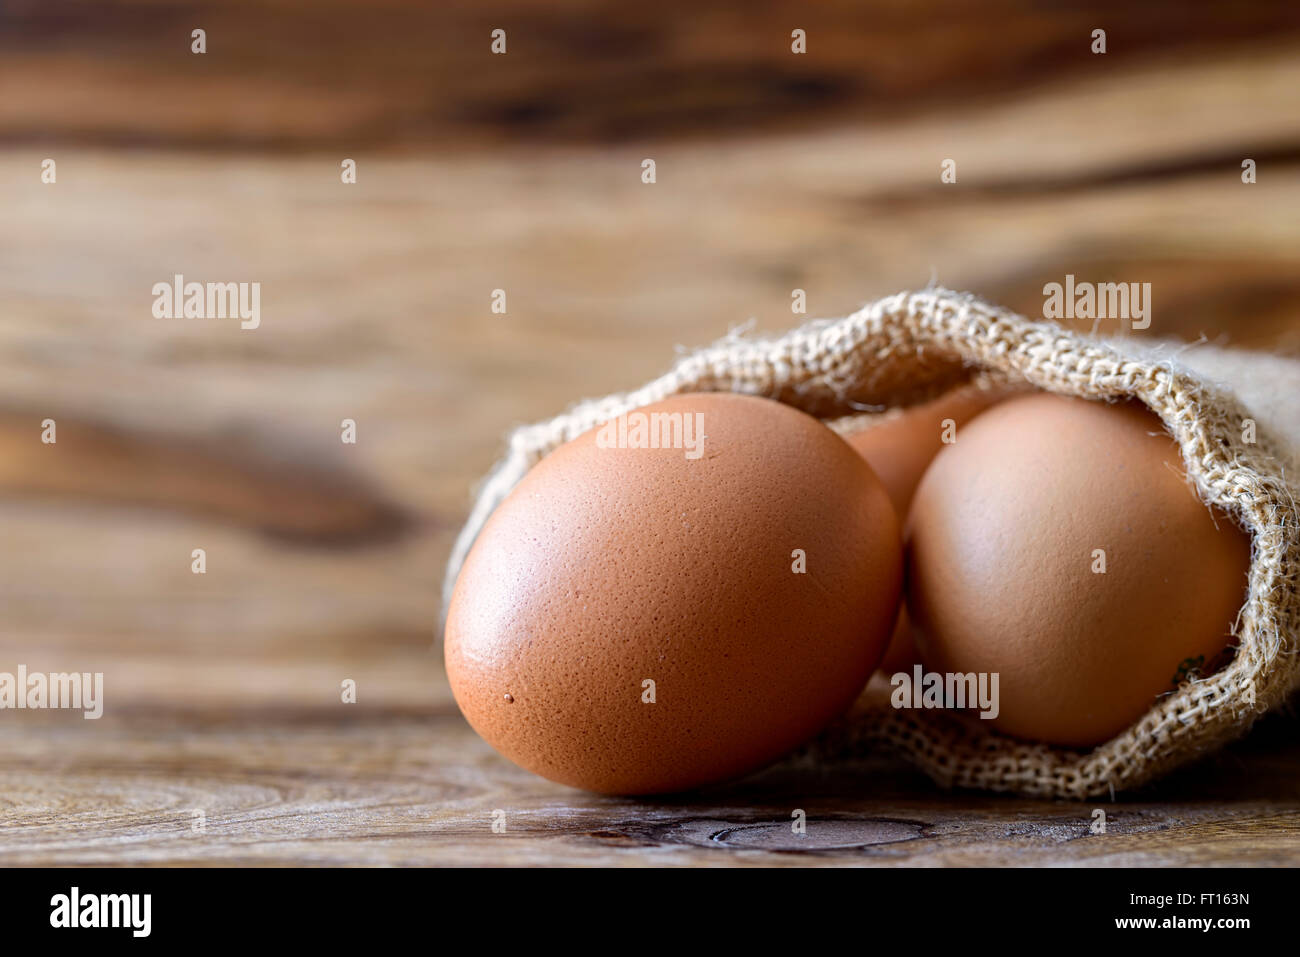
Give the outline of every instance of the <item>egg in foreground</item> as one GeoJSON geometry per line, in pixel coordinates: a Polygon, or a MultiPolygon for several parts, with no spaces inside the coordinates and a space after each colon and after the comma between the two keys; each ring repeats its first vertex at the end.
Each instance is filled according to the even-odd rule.
{"type": "Polygon", "coordinates": [[[776,401],[725,393],[676,395],[561,446],[529,472],[486,523],[460,572],[449,607],[445,651],[451,690],[471,726],[499,752],[521,766],[563,784],[605,793],[642,794],[687,790],[754,771],[807,740],[852,703],[884,653],[900,600],[902,561],[899,524],[887,494],[865,461],[820,421],[776,401]],[[648,434],[664,438],[659,448],[643,447],[648,434]]]}

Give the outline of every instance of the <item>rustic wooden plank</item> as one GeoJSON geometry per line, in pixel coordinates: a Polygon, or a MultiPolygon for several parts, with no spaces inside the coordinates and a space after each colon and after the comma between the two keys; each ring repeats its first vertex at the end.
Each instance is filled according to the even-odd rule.
{"type": "Polygon", "coordinates": [[[1139,6],[1116,1],[1045,9],[1026,0],[999,0],[974,7],[958,0],[861,4],[846,0],[809,5],[792,1],[739,6],[726,0],[676,0],[612,8],[595,0],[565,0],[559,3],[387,0],[359,5],[348,0],[318,0],[306,6],[274,0],[127,3],[10,1],[0,11],[0,85],[23,93],[0,101],[0,141],[128,145],[180,143],[208,150],[342,148],[544,139],[617,141],[670,134],[715,137],[721,130],[808,129],[812,124],[888,119],[914,111],[1016,93],[1060,79],[1137,66],[1172,55],[1192,62],[1300,35],[1300,13],[1287,0],[1262,0],[1246,7],[1228,0],[1188,4],[1158,0],[1139,6]],[[490,55],[490,31],[508,29],[508,55],[490,55]],[[790,34],[796,26],[808,32],[808,54],[791,55],[790,34]],[[208,52],[200,57],[189,52],[194,27],[208,30],[208,52]],[[1092,30],[1109,31],[1105,58],[1090,53],[1092,30]]]}
{"type": "MultiPolygon", "coordinates": [[[[1265,746],[1255,742],[1151,792],[1100,806],[1108,817],[1106,834],[1090,833],[1094,806],[942,792],[887,758],[831,770],[784,765],[740,783],[684,798],[643,801],[588,795],[540,780],[496,757],[449,708],[444,685],[426,715],[402,715],[364,705],[323,704],[279,718],[260,705],[231,712],[225,721],[146,712],[104,717],[96,734],[87,734],[66,715],[24,714],[20,731],[9,720],[0,732],[0,794],[4,794],[0,864],[286,864],[453,865],[507,864],[696,865],[1195,865],[1293,865],[1300,851],[1300,778],[1294,721],[1265,746]],[[796,808],[806,811],[809,829],[800,837],[789,827],[796,808]],[[496,810],[504,811],[505,833],[491,830],[496,810]],[[204,813],[204,829],[193,831],[194,810],[204,813]]],[[[282,667],[280,676],[292,683],[300,672],[282,667]]]]}

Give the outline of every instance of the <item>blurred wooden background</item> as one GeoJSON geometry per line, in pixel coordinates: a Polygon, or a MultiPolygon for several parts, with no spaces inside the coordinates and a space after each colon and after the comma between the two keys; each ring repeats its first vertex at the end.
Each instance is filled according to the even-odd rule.
{"type": "MultiPolygon", "coordinates": [[[[8,2],[0,15],[0,669],[104,671],[107,713],[98,723],[57,712],[0,713],[0,861],[718,862],[711,822],[787,820],[792,805],[829,821],[907,818],[927,825],[879,859],[863,852],[872,835],[828,837],[819,862],[1191,861],[1219,851],[1240,862],[1271,863],[1300,847],[1300,752],[1286,720],[1202,770],[1124,804],[1132,830],[1075,842],[1085,809],[938,793],[892,761],[839,776],[781,769],[705,803],[649,805],[591,798],[534,779],[497,758],[465,727],[448,695],[434,638],[441,568],[472,493],[510,426],[553,414],[575,399],[634,386],[665,370],[678,348],[705,344],[748,320],[765,333],[792,327],[791,289],[806,289],[810,316],[840,315],[875,297],[936,280],[1039,315],[1046,281],[1152,282],[1153,336],[1196,337],[1300,356],[1300,6],[1286,2],[1028,4],[1025,0],[799,4],[525,2],[8,2]],[[151,286],[178,272],[195,281],[260,281],[263,323],[153,319],[151,286]],[[520,834],[492,845],[488,814],[498,806],[520,816],[520,834]],[[507,29],[508,54],[489,54],[489,31],[507,29]],[[43,418],[58,420],[58,445],[39,443],[43,418]],[[190,574],[191,549],[207,549],[207,575],[190,574]],[[342,419],[357,420],[357,445],[338,441],[342,419]],[[807,30],[808,54],[789,52],[793,28],[807,30]],[[358,681],[358,703],[339,703],[344,678],[358,681]],[[339,182],[342,159],[357,160],[357,184],[339,182]],[[207,30],[207,54],[189,52],[193,28],[207,30]],[[955,159],[958,183],[940,184],[940,162],[955,159]],[[1258,162],[1258,184],[1241,183],[1242,159],[1258,162]],[[1089,52],[1094,28],[1107,30],[1107,54],[1089,52]],[[206,811],[206,834],[190,834],[192,808],[206,811]],[[507,290],[507,314],[489,311],[495,288],[507,290]],[[658,183],[640,182],[645,157],[656,159],[658,183]],[[57,184],[41,183],[43,159],[57,161],[57,184]],[[1154,820],[1181,836],[1153,844],[1154,820]]],[[[789,862],[761,841],[722,861],[789,862]]]]}

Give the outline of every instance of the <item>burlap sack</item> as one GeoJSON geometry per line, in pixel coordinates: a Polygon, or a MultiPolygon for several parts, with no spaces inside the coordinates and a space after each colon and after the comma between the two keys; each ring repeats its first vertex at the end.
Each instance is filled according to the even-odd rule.
{"type": "Polygon", "coordinates": [[[1239,646],[1229,665],[1156,701],[1143,718],[1115,738],[1086,753],[1023,743],[987,730],[987,722],[943,711],[860,707],[817,739],[803,754],[820,762],[843,760],[880,745],[894,748],[940,784],[1049,797],[1086,798],[1141,785],[1244,734],[1257,717],[1278,706],[1300,683],[1300,519],[1297,508],[1300,455],[1300,364],[1270,356],[1147,343],[1138,336],[1102,341],[1009,313],[968,295],[935,289],[884,298],[841,320],[812,322],[776,339],[729,338],[679,360],[670,372],[635,391],[582,402],[556,418],[514,431],[506,456],[488,476],[450,558],[444,586],[444,608],[461,564],[483,523],[529,468],[557,446],[622,413],[682,392],[729,390],[775,398],[829,420],[867,409],[911,405],[976,374],[993,382],[1097,399],[1137,397],[1157,413],[1180,446],[1186,470],[1201,497],[1232,515],[1254,539],[1248,594],[1235,628],[1239,646]],[[1256,442],[1247,441],[1246,419],[1254,421],[1256,442]]]}

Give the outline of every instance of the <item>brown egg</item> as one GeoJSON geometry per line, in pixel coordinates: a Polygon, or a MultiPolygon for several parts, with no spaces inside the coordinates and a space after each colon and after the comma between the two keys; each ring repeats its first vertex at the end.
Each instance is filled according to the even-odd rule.
{"type": "Polygon", "coordinates": [[[838,436],[814,418],[774,401],[725,393],[679,395],[627,416],[627,430],[596,429],[557,449],[530,472],[491,516],[463,566],[451,599],[446,634],[446,668],[456,700],[472,726],[505,757],[552,780],[600,792],[634,794],[684,790],[755,770],[805,741],[851,704],[881,657],[900,601],[902,561],[899,525],[884,490],[863,460],[838,436]],[[638,448],[637,415],[681,416],[682,423],[702,423],[703,448],[638,448]]]}
{"type": "Polygon", "coordinates": [[[865,458],[882,482],[901,521],[908,513],[914,493],[927,467],[940,450],[955,440],[959,428],[1006,394],[998,390],[962,387],[950,391],[931,401],[898,411],[845,436],[846,440],[865,458]]]}
{"type": "Polygon", "coordinates": [[[1137,403],[1113,405],[1039,393],[1002,402],[963,429],[958,442],[939,453],[919,485],[908,522],[908,607],[926,669],[943,673],[999,674],[998,730],[1021,738],[1074,747],[1091,747],[1117,734],[1140,717],[1162,693],[1173,691],[1190,668],[1206,669],[1224,649],[1245,594],[1250,541],[1223,513],[1208,510],[1187,482],[1177,448],[1157,417],[1137,403]]]}
{"type": "MultiPolygon", "coordinates": [[[[850,445],[864,457],[883,484],[902,524],[905,520],[916,488],[930,462],[945,445],[955,441],[957,429],[1004,396],[1005,392],[961,386],[931,401],[902,410],[845,436],[850,445]]],[[[903,609],[879,668],[888,674],[909,669],[919,659],[912,637],[910,620],[903,609]]]]}

